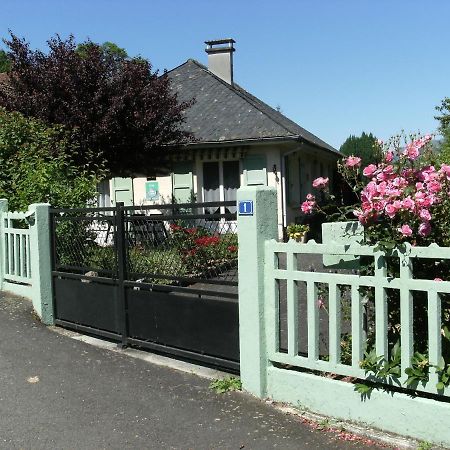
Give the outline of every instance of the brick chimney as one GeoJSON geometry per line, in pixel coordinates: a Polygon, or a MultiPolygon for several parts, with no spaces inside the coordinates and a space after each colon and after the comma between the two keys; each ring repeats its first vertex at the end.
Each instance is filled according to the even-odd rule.
{"type": "Polygon", "coordinates": [[[235,50],[233,44],[236,42],[232,39],[221,39],[219,40],[204,41],[207,46],[205,51],[208,55],[208,70],[210,71],[223,80],[230,84],[233,84],[233,53],[235,50]]]}

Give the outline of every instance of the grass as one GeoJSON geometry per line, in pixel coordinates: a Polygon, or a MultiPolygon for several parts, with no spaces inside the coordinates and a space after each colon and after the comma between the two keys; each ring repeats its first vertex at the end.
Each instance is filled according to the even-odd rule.
{"type": "Polygon", "coordinates": [[[431,450],[433,446],[430,442],[423,441],[421,442],[420,442],[417,448],[417,450],[431,450]]]}
{"type": "Polygon", "coordinates": [[[237,377],[231,376],[221,379],[217,379],[213,380],[209,386],[209,388],[213,390],[219,394],[231,391],[239,391],[242,389],[242,385],[241,380],[237,377]]]}

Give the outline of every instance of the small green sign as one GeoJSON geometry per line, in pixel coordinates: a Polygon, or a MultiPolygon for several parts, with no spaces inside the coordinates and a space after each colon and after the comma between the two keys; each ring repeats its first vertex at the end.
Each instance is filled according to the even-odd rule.
{"type": "Polygon", "coordinates": [[[159,198],[159,183],[156,181],[147,181],[145,185],[146,199],[147,200],[158,200],[159,198]]]}

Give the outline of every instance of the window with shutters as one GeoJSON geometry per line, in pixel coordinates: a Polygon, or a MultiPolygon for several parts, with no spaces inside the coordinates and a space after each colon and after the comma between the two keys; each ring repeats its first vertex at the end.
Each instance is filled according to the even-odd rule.
{"type": "MultiPolygon", "coordinates": [[[[203,201],[207,202],[222,201],[235,201],[237,196],[237,190],[240,185],[240,172],[239,161],[217,161],[213,162],[203,162],[203,201]]],[[[228,207],[227,209],[231,212],[235,212],[237,207],[228,207]]],[[[216,211],[210,210],[210,214],[216,211]]]]}

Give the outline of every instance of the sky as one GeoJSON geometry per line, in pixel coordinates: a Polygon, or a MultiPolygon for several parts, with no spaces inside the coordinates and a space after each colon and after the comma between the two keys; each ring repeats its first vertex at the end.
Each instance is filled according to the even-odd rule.
{"type": "Polygon", "coordinates": [[[130,56],[140,55],[150,60],[156,70],[172,69],[191,58],[207,65],[204,40],[235,38],[234,81],[273,107],[280,107],[284,114],[338,149],[349,135],[371,132],[383,141],[400,131],[430,133],[435,132],[438,126],[435,108],[443,98],[450,95],[450,59],[448,49],[450,38],[450,0],[276,0],[229,0],[222,2],[211,0],[64,0],[0,0],[0,37],[8,37],[8,30],[28,41],[32,47],[46,51],[46,40],[57,32],[64,38],[73,33],[78,43],[89,38],[95,42],[111,41],[126,49],[130,56]]]}

